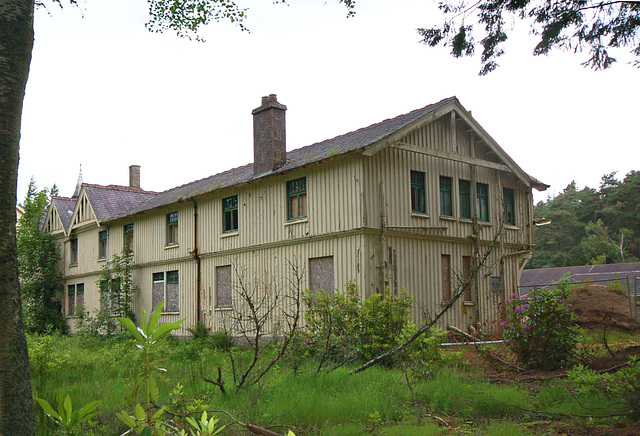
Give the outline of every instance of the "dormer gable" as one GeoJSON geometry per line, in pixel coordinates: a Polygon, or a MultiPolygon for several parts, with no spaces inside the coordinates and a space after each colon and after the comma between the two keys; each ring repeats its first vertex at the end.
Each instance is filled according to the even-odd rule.
{"type": "Polygon", "coordinates": [[[83,185],[79,192],[76,204],[71,219],[71,223],[68,230],[69,234],[71,230],[91,224],[100,225],[84,185],[83,185]]]}

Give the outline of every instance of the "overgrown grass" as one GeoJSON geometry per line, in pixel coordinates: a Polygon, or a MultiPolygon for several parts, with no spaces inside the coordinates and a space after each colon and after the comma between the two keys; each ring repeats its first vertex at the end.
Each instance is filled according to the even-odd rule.
{"type": "MultiPolygon", "coordinates": [[[[214,348],[210,340],[170,340],[159,352],[167,369],[167,377],[160,385],[160,403],[175,411],[198,410],[225,410],[243,421],[265,426],[282,425],[293,426],[297,434],[328,435],[413,435],[444,434],[446,430],[431,415],[443,418],[464,433],[494,435],[535,434],[526,428],[526,421],[540,418],[530,411],[568,415],[572,413],[587,414],[608,409],[606,399],[595,397],[580,397],[571,390],[566,380],[553,380],[533,390],[514,384],[494,384],[483,380],[481,370],[460,365],[447,367],[433,378],[412,382],[420,416],[402,370],[376,367],[352,376],[346,367],[333,372],[315,374],[315,362],[305,362],[295,374],[284,360],[258,385],[235,390],[228,355],[214,348]],[[218,387],[204,381],[202,377],[217,378],[217,366],[222,367],[227,395],[222,395],[218,387]]],[[[54,403],[58,391],[71,395],[75,408],[95,400],[101,400],[100,413],[91,428],[85,429],[85,434],[121,435],[126,429],[114,415],[123,408],[130,410],[137,399],[133,393],[137,371],[137,350],[131,340],[121,337],[107,339],[88,336],[31,336],[29,342],[33,381],[36,395],[54,403]]],[[[52,434],[41,415],[39,419],[41,434],[52,434]]],[[[285,427],[274,427],[283,432],[285,427]]],[[[233,428],[225,434],[234,434],[233,428]]]]}

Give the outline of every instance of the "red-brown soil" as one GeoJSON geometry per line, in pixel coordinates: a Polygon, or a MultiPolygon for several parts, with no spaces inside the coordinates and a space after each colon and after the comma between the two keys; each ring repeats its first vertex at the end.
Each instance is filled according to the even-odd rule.
{"type": "Polygon", "coordinates": [[[579,325],[587,330],[598,329],[602,329],[605,323],[609,326],[623,330],[630,331],[633,325],[633,321],[631,310],[635,302],[620,291],[615,290],[603,285],[583,285],[573,290],[571,297],[571,301],[574,306],[574,310],[580,318],[579,325]]]}

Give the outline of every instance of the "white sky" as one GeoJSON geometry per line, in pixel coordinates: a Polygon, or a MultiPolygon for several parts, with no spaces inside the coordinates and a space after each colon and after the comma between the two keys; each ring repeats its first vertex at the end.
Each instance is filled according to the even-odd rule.
{"type": "Polygon", "coordinates": [[[440,22],[435,2],[424,0],[360,0],[355,18],[346,19],[346,10],[334,0],[291,0],[289,5],[272,5],[270,0],[247,0],[249,34],[227,23],[210,25],[203,34],[207,43],[192,42],[167,35],[151,34],[145,29],[147,0],[87,0],[82,8],[39,10],[36,14],[36,39],[23,114],[18,199],[22,203],[31,176],[41,188],[56,183],[62,196],[72,195],[81,163],[85,183],[128,185],[128,165],[142,165],[142,188],[161,191],[253,161],[252,109],[259,106],[261,96],[276,92],[279,101],[287,105],[287,150],[294,149],[375,123],[454,95],[525,171],[552,187],[534,198],[541,200],[564,189],[572,180],[597,189],[602,174],[618,171],[619,179],[632,169],[640,170],[640,136],[637,132],[640,96],[640,70],[622,62],[605,72],[594,72],[579,65],[588,55],[558,52],[544,58],[530,55],[534,44],[521,22],[496,71],[486,77],[478,77],[479,59],[451,59],[447,49],[422,46],[415,29],[440,22]]]}

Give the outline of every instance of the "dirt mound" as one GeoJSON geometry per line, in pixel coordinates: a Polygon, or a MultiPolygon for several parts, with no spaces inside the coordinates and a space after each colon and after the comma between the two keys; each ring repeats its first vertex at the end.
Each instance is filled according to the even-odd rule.
{"type": "Polygon", "coordinates": [[[633,323],[629,297],[622,292],[603,285],[589,284],[591,285],[583,285],[574,289],[571,296],[571,300],[574,310],[578,315],[580,319],[579,323],[581,327],[588,329],[602,328],[605,323],[610,327],[618,328],[624,330],[631,330],[633,323]]]}

